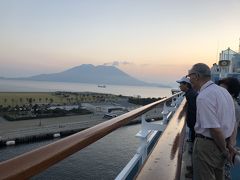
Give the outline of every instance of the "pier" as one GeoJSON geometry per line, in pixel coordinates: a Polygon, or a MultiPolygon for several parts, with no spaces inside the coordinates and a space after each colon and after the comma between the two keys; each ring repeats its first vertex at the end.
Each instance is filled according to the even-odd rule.
{"type": "Polygon", "coordinates": [[[89,115],[82,115],[52,118],[38,119],[18,121],[7,121],[0,117],[1,126],[0,127],[0,147],[6,146],[8,142],[16,142],[14,143],[9,143],[9,145],[27,143],[56,138],[57,137],[64,137],[78,132],[106,121],[106,119],[103,119],[103,114],[91,114],[89,115]]]}
{"type": "MultiPolygon", "coordinates": [[[[34,142],[46,140],[55,138],[64,137],[68,136],[86,129],[109,120],[105,118],[103,113],[99,113],[97,114],[79,115],[59,117],[38,119],[27,120],[15,121],[8,121],[0,117],[1,126],[0,127],[0,148],[9,145],[14,145],[34,142]]],[[[147,121],[157,121],[162,119],[161,111],[163,110],[161,105],[158,112],[154,111],[147,114],[147,121]]],[[[136,123],[141,123],[141,118],[138,118],[130,122],[126,125],[138,124],[136,123]]]]}

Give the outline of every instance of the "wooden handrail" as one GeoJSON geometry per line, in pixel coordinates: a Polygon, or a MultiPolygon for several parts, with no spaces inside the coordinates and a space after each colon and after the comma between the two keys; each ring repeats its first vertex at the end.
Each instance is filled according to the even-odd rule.
{"type": "Polygon", "coordinates": [[[184,117],[179,116],[180,112],[185,104],[185,99],[179,107],[171,119],[165,130],[159,140],[156,144],[153,150],[137,175],[136,180],[159,179],[176,180],[180,179],[182,156],[183,145],[185,134],[185,122],[184,117]]]}
{"type": "Polygon", "coordinates": [[[95,142],[106,135],[126,124],[137,117],[145,113],[160,104],[170,100],[175,96],[179,95],[180,93],[172,96],[168,98],[160,100],[145,106],[139,108],[122,115],[90,128],[70,136],[37,149],[26,153],[6,161],[0,162],[0,179],[27,179],[39,173],[60,161],[89,145],[95,142]]]}

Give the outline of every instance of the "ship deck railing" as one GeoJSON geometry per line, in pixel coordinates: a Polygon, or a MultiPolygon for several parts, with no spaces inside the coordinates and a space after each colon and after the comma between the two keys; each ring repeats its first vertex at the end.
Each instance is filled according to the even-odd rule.
{"type": "Polygon", "coordinates": [[[135,178],[140,179],[179,179],[180,177],[182,155],[183,137],[185,126],[183,117],[180,117],[180,112],[183,106],[183,93],[177,93],[168,98],[163,99],[141,107],[102,123],[67,137],[61,139],[57,141],[8,160],[0,162],[0,179],[27,179],[36,175],[52,166],[60,161],[77,152],[100,139],[108,134],[121,127],[140,116],[142,120],[141,129],[137,135],[137,137],[141,138],[141,143],[136,154],[123,170],[115,179],[131,179],[135,178]],[[163,106],[163,120],[159,123],[147,123],[145,120],[146,113],[151,110],[160,106],[163,106]],[[170,107],[166,105],[170,103],[170,107]]]}

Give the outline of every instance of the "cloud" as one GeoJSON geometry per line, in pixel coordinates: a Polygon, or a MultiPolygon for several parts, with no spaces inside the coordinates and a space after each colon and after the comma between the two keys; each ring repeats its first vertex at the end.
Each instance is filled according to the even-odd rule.
{"type": "Polygon", "coordinates": [[[117,66],[124,65],[128,65],[133,64],[133,63],[125,61],[112,61],[114,62],[109,62],[102,64],[105,65],[117,66]]]}

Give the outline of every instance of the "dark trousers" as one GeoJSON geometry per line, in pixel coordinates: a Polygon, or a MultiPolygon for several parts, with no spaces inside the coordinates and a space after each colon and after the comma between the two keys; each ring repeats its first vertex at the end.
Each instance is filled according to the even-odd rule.
{"type": "Polygon", "coordinates": [[[189,129],[189,138],[193,143],[195,139],[195,133],[196,135],[194,128],[194,127],[190,128],[189,129]]]}
{"type": "Polygon", "coordinates": [[[189,135],[188,139],[193,142],[194,142],[195,138],[195,134],[196,134],[194,129],[195,123],[196,122],[189,119],[186,120],[187,126],[189,129],[189,135]]]}

